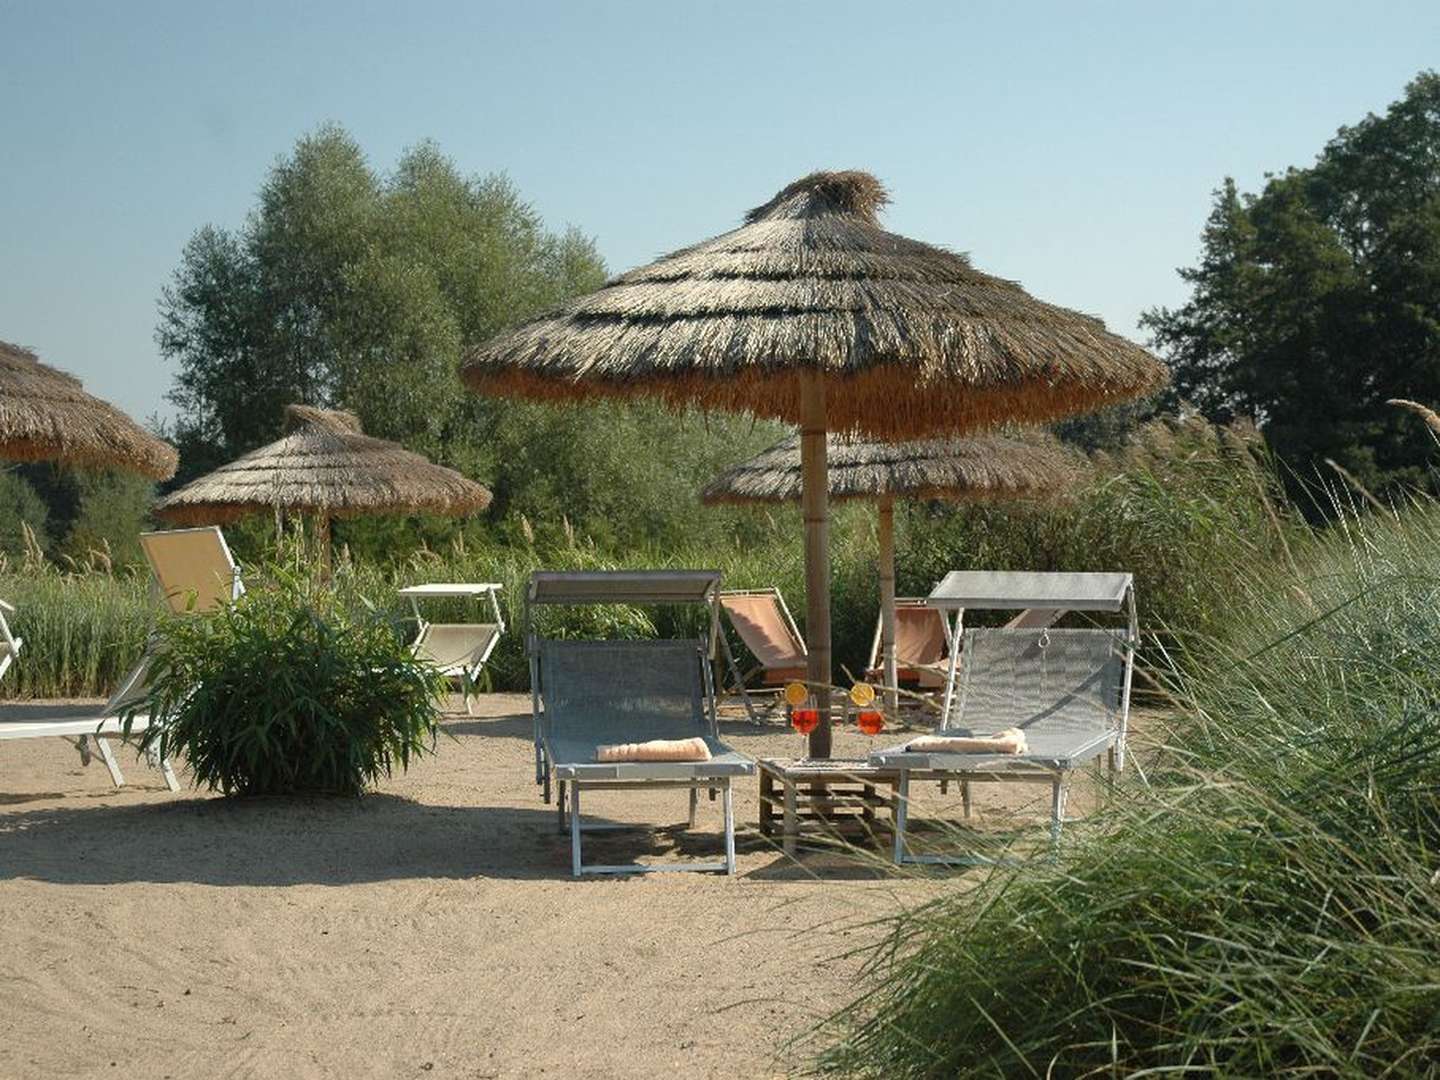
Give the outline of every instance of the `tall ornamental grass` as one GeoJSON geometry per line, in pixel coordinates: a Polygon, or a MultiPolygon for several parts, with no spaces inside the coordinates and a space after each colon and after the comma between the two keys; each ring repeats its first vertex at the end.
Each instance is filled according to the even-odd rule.
{"type": "Polygon", "coordinates": [[[871,958],[865,995],[836,1018],[822,1066],[852,1075],[897,1077],[1129,1075],[1316,1076],[1358,1077],[1432,1075],[1440,1065],[1440,576],[1440,509],[1422,505],[1395,519],[1350,520],[1297,550],[1292,573],[1268,567],[1230,577],[1239,587],[1225,597],[1232,627],[1219,637],[1184,636],[1163,675],[1174,701],[1157,750],[1143,754],[1109,806],[1076,830],[1060,862],[994,872],[973,891],[960,889],[895,919],[884,947],[871,958]]]}

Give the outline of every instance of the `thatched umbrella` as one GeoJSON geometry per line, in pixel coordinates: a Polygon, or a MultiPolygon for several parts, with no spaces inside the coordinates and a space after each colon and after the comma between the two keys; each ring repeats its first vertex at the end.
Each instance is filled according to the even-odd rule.
{"type": "Polygon", "coordinates": [[[248,514],[266,511],[300,513],[314,517],[322,559],[328,568],[330,519],[389,513],[427,513],[460,516],[482,511],[492,499],[489,489],[396,444],[363,434],[358,419],[351,413],[299,405],[286,406],[283,437],[197,479],[165,497],[155,506],[155,515],[174,524],[208,524],[228,522],[248,514]]]}
{"type": "MultiPolygon", "coordinates": [[[[1024,438],[986,435],[960,439],[883,443],[846,435],[831,435],[826,442],[830,501],[869,500],[877,503],[882,654],[887,708],[893,713],[899,704],[895,635],[894,501],[899,497],[964,501],[1027,497],[1059,493],[1079,479],[1082,459],[1052,439],[1032,435],[1024,438]]],[[[700,499],[708,505],[796,502],[803,496],[800,439],[793,436],[718,475],[703,491],[700,499]]]]}
{"type": "Polygon", "coordinates": [[[178,462],[177,450],[140,427],[112,405],[85,392],[79,380],[40,362],[33,351],[0,341],[0,457],[17,461],[50,461],[83,466],[125,469],[159,481],[174,476],[178,462]]]}
{"type": "Polygon", "coordinates": [[[623,275],[601,288],[476,349],[467,358],[461,374],[474,391],[547,399],[652,395],[675,404],[747,412],[800,426],[806,529],[808,674],[823,719],[810,738],[812,755],[829,756],[830,642],[826,431],[855,431],[892,439],[963,433],[1002,422],[1040,422],[1144,394],[1164,383],[1166,369],[1143,349],[1105,330],[1098,319],[1034,300],[1019,285],[981,273],[965,257],[882,230],[876,216],[889,197],[875,177],[863,172],[818,172],[791,184],[747,216],[743,226],[623,275]]]}

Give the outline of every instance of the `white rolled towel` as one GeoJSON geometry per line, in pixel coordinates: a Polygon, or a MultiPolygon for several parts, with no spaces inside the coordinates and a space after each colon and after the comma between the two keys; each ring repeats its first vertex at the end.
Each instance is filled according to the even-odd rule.
{"type": "Polygon", "coordinates": [[[906,751],[921,753],[949,753],[978,754],[983,753],[1017,755],[1022,755],[1029,752],[1024,732],[1017,728],[1009,728],[987,736],[940,736],[936,735],[922,736],[910,741],[906,746],[906,751]]]}
{"type": "Polygon", "coordinates": [[[669,740],[659,739],[635,743],[604,745],[597,748],[596,761],[602,763],[627,762],[703,762],[711,760],[712,755],[704,739],[699,737],[669,740]]]}

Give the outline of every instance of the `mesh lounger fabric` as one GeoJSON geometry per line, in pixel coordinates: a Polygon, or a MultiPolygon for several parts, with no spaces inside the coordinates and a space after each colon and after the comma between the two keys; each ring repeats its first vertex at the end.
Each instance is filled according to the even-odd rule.
{"type": "Polygon", "coordinates": [[[754,762],[724,745],[713,734],[705,708],[701,647],[697,641],[573,641],[545,640],[540,642],[543,702],[542,735],[557,779],[669,779],[752,774],[754,762]],[[595,762],[598,746],[658,739],[682,739],[702,737],[713,757],[707,762],[595,762]]]}
{"type": "Polygon", "coordinates": [[[764,679],[768,684],[806,678],[807,660],[804,646],[792,631],[776,596],[771,593],[722,596],[720,601],[742,641],[764,670],[764,679]]]}
{"type": "Polygon", "coordinates": [[[951,725],[934,732],[941,736],[969,736],[1015,727],[1024,731],[1029,751],[1023,755],[966,755],[909,753],[901,746],[871,755],[877,763],[915,769],[1001,769],[1021,763],[1059,768],[1071,768],[1106,750],[1116,738],[1124,669],[1125,632],[1119,630],[975,628],[965,631],[956,707],[951,725]]]}

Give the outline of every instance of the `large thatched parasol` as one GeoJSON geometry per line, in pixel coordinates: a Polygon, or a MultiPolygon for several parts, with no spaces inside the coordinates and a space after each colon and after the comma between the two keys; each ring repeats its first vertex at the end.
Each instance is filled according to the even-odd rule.
{"type": "Polygon", "coordinates": [[[126,469],[160,481],[175,475],[179,456],[173,447],[145,431],[112,405],[85,392],[79,380],[40,362],[33,351],[0,341],[0,458],[21,461],[52,461],[83,466],[126,469]]]}
{"type": "Polygon", "coordinates": [[[493,498],[487,488],[396,444],[362,434],[358,419],[351,413],[292,404],[285,409],[285,436],[177,489],[155,505],[155,515],[175,524],[206,524],[226,522],[255,512],[278,511],[314,516],[323,559],[328,559],[330,519],[389,513],[428,513],[461,516],[483,510],[493,498]]]}
{"type": "Polygon", "coordinates": [[[864,172],[820,172],[794,182],[748,215],[743,226],[616,278],[602,288],[473,351],[463,366],[462,376],[473,390],[545,399],[653,395],[676,404],[743,411],[800,425],[805,495],[809,676],[823,719],[811,737],[811,754],[829,756],[830,642],[826,430],[855,431],[892,439],[963,433],[1001,422],[1044,421],[1143,394],[1165,382],[1165,368],[1141,348],[1105,330],[1100,320],[1035,300],[1016,284],[981,273],[965,257],[881,230],[876,215],[889,198],[877,179],[864,172]]]}
{"type": "MultiPolygon", "coordinates": [[[[940,499],[963,501],[1029,497],[1061,492],[1080,477],[1083,458],[1063,448],[1058,441],[1032,434],[1023,438],[987,435],[960,439],[881,443],[850,435],[830,435],[826,443],[830,500],[871,500],[877,503],[881,613],[881,639],[887,707],[893,714],[898,705],[895,623],[894,503],[897,498],[940,499]]],[[[705,504],[799,502],[803,493],[800,439],[793,436],[718,475],[701,493],[705,504]]]]}

